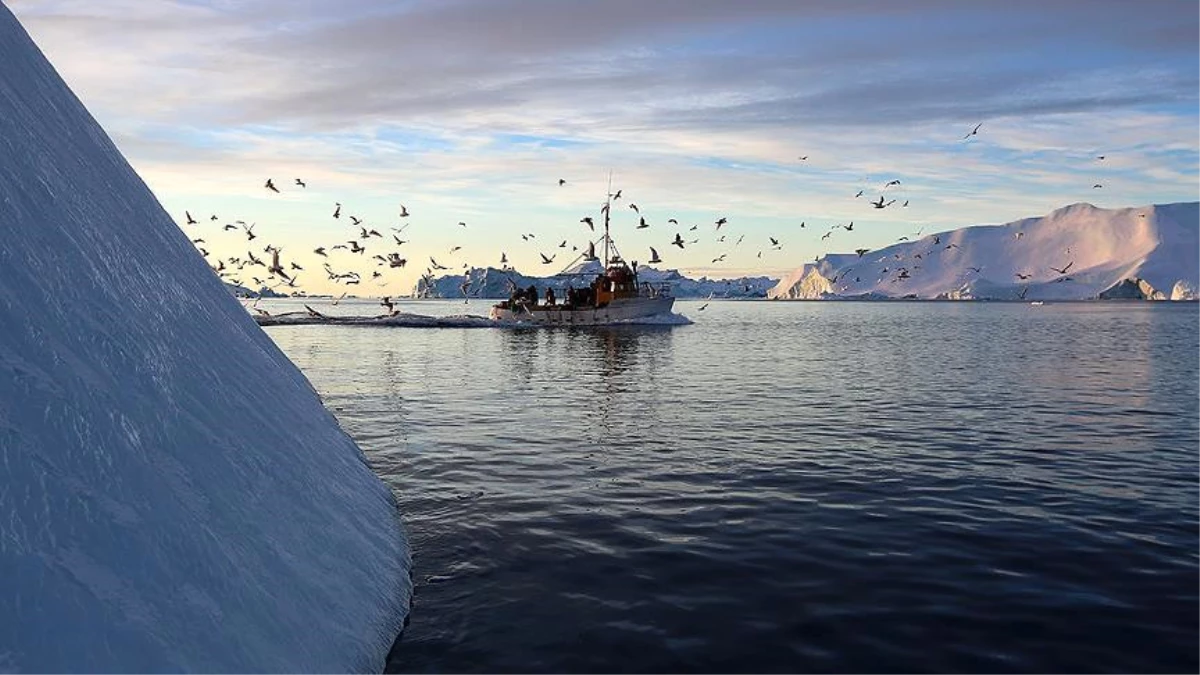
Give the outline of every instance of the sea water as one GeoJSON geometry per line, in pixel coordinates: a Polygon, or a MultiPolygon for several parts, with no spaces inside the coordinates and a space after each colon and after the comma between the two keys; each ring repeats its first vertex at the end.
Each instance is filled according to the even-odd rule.
{"type": "MultiPolygon", "coordinates": [[[[678,301],[676,308],[692,325],[577,329],[270,327],[266,331],[301,368],[397,496],[415,553],[416,593],[410,624],[388,663],[397,672],[609,671],[1191,671],[1198,669],[1198,458],[1200,451],[1198,307],[1193,303],[996,303],[710,302],[678,301]]],[[[488,302],[412,301],[398,308],[427,315],[486,314],[488,302]]],[[[378,314],[374,302],[323,303],[318,310],[378,314]]],[[[274,312],[303,308],[290,300],[260,303],[274,312]]]]}

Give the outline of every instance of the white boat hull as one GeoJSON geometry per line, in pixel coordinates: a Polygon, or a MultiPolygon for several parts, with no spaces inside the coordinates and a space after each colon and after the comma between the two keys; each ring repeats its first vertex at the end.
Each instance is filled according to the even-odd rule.
{"type": "Polygon", "coordinates": [[[638,319],[670,313],[673,306],[674,298],[668,296],[652,297],[622,298],[600,308],[586,307],[568,309],[561,305],[551,306],[539,306],[535,309],[519,305],[509,309],[496,306],[491,309],[490,318],[501,321],[527,323],[533,325],[560,326],[590,326],[629,323],[634,322],[638,319]]]}

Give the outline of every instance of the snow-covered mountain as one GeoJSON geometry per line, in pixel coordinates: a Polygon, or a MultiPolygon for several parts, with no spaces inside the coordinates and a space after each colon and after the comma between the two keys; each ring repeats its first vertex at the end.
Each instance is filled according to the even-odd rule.
{"type": "Polygon", "coordinates": [[[1200,203],[1188,202],[1109,210],[1082,203],[1067,206],[1043,217],[1029,218],[1000,225],[976,226],[932,234],[876,250],[827,255],[817,263],[805,264],[781,280],[767,295],[780,299],[896,298],[949,299],[1094,299],[1127,298],[1195,300],[1200,286],[1200,203]]]}
{"type": "MultiPolygon", "coordinates": [[[[512,269],[472,268],[462,274],[437,277],[422,277],[414,290],[414,297],[431,298],[462,298],[466,296],[486,298],[508,298],[514,286],[522,288],[535,285],[541,293],[547,287],[553,287],[559,295],[568,285],[587,286],[604,268],[598,260],[578,264],[558,274],[542,277],[527,276],[512,269]]],[[[766,298],[767,291],[778,283],[777,279],[764,276],[729,279],[689,279],[675,270],[660,270],[641,265],[638,269],[639,281],[670,284],[673,293],[680,298],[716,297],[727,298],[766,298]]]]}
{"type": "Polygon", "coordinates": [[[367,467],[360,451],[323,406],[309,382],[239,305],[6,8],[0,3],[0,364],[0,670],[8,672],[260,672],[379,672],[404,619],[411,591],[408,550],[391,492],[367,467]]]}

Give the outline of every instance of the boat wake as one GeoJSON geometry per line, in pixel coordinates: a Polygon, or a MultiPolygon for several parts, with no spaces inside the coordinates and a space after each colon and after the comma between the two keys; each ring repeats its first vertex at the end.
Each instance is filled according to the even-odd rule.
{"type": "Polygon", "coordinates": [[[395,327],[464,328],[481,328],[502,326],[502,323],[483,316],[471,315],[433,316],[403,313],[393,315],[365,316],[347,316],[313,315],[306,312],[291,312],[275,315],[254,315],[255,321],[261,326],[300,325],[388,326],[395,327]]]}
{"type": "MultiPolygon", "coordinates": [[[[545,325],[517,320],[499,320],[477,315],[432,316],[419,314],[401,313],[393,315],[365,316],[347,316],[315,315],[304,312],[289,312],[275,315],[257,314],[252,317],[261,326],[320,325],[428,328],[492,328],[513,327],[522,328],[545,325]]],[[[642,325],[665,326],[688,325],[694,323],[684,315],[673,313],[663,313],[656,315],[613,321],[601,325],[616,325],[629,326],[642,325]]]]}
{"type": "Polygon", "coordinates": [[[694,323],[692,320],[681,314],[670,312],[619,321],[614,321],[612,325],[646,325],[665,326],[690,325],[694,323]]]}

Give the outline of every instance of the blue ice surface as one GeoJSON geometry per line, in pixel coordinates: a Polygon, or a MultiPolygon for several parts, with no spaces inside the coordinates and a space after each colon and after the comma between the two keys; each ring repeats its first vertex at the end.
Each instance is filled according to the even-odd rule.
{"type": "Polygon", "coordinates": [[[379,670],[409,610],[410,556],[391,492],[373,473],[307,381],[229,293],[7,9],[0,4],[0,376],[0,670],[47,672],[71,671],[336,672],[379,670]]]}

